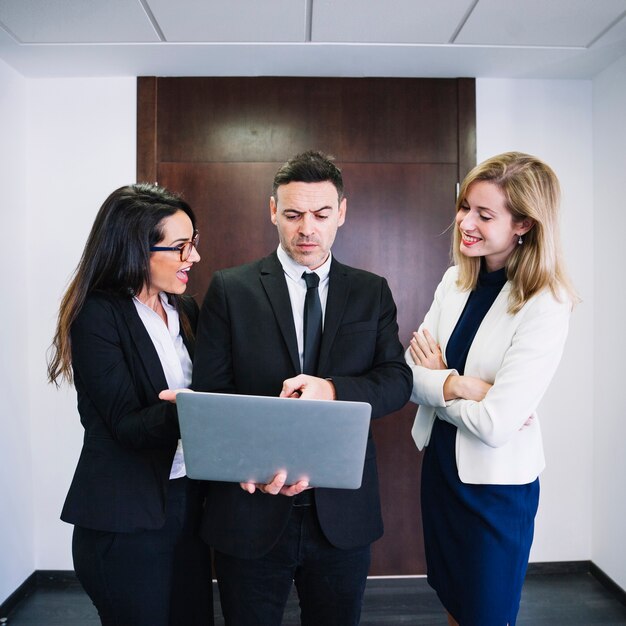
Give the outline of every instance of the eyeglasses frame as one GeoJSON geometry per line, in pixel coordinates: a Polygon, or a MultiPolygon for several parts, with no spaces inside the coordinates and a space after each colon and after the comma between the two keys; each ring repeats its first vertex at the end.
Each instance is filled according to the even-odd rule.
{"type": "Polygon", "coordinates": [[[199,239],[199,232],[195,229],[192,239],[176,246],[150,246],[149,250],[150,252],[169,251],[179,251],[181,263],[182,262],[186,261],[191,255],[194,248],[197,250],[197,246],[199,239]],[[189,252],[184,259],[183,257],[183,252],[187,246],[190,246],[189,252]]]}

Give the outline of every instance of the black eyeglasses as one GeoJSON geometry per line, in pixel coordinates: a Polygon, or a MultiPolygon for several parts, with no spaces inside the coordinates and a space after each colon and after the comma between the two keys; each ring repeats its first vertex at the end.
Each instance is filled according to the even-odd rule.
{"type": "Polygon", "coordinates": [[[195,231],[192,239],[177,246],[151,246],[149,250],[152,252],[161,251],[178,251],[180,255],[180,260],[184,261],[188,260],[194,248],[197,248],[199,237],[199,233],[195,231]]]}

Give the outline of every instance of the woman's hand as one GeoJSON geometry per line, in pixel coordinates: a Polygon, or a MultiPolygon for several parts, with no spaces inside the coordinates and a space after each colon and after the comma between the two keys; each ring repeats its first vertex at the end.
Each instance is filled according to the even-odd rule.
{"type": "Polygon", "coordinates": [[[159,399],[167,401],[176,404],[176,395],[179,393],[193,393],[192,389],[184,388],[178,389],[167,389],[162,391],[158,394],[159,399]]]}
{"type": "Polygon", "coordinates": [[[409,347],[411,356],[416,364],[431,369],[446,369],[446,365],[443,360],[440,347],[436,342],[428,330],[424,328],[422,332],[414,332],[409,347]]]}
{"type": "Polygon", "coordinates": [[[476,377],[461,375],[450,375],[444,383],[443,391],[445,400],[461,399],[479,402],[483,400],[492,385],[476,377]]]}

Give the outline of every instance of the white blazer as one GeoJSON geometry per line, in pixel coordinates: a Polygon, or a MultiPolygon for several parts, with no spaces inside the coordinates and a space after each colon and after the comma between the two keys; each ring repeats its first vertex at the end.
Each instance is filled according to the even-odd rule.
{"type": "MultiPolygon", "coordinates": [[[[565,298],[559,303],[548,289],[533,297],[514,315],[507,313],[510,285],[507,281],[484,318],[470,347],[464,373],[493,384],[482,401],[456,400],[446,402],[443,397],[443,383],[455,370],[432,370],[415,364],[408,349],[405,357],[413,372],[414,381],[411,400],[420,404],[411,434],[420,450],[428,444],[434,421],[438,417],[457,426],[456,445],[456,461],[461,482],[476,484],[525,484],[533,481],[545,466],[540,424],[535,411],[544,394],[561,358],[568,330],[571,303],[565,298]],[[522,427],[532,414],[534,418],[528,426],[522,427]]],[[[433,302],[419,330],[426,328],[440,345],[444,360],[447,344],[468,299],[470,291],[460,291],[456,284],[459,268],[451,267],[446,272],[436,290],[433,302]]]]}

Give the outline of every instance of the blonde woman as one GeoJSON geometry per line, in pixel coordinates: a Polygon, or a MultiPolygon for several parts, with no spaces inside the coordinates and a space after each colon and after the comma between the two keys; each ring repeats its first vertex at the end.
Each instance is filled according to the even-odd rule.
{"type": "Polygon", "coordinates": [[[454,266],[447,270],[438,286],[430,309],[411,341],[405,357],[413,372],[412,400],[420,405],[412,433],[419,450],[426,447],[422,471],[422,511],[429,584],[434,588],[448,613],[449,624],[465,626],[514,626],[532,541],[539,494],[538,475],[545,466],[539,419],[535,412],[558,366],[566,339],[570,313],[576,297],[563,268],[558,233],[559,182],[551,168],[535,157],[513,151],[490,158],[473,169],[463,181],[457,202],[453,246],[454,266]]]}

